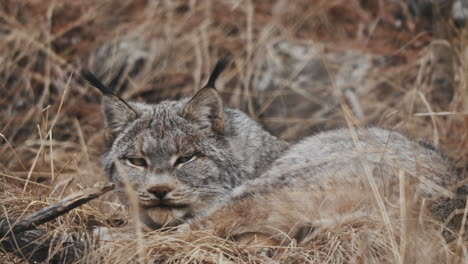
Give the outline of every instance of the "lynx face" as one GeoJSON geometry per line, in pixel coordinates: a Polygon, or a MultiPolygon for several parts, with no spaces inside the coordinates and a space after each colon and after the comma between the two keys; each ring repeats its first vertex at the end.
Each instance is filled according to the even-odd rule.
{"type": "Polygon", "coordinates": [[[178,101],[165,101],[153,106],[140,103],[128,103],[109,92],[107,87],[87,71],[82,74],[92,84],[103,92],[103,107],[109,150],[104,156],[104,167],[112,182],[116,183],[116,190],[123,202],[130,205],[128,189],[132,190],[137,198],[141,218],[150,228],[158,228],[164,225],[176,225],[206,209],[239,183],[238,175],[242,174],[242,168],[238,168],[240,163],[232,152],[232,146],[226,139],[229,133],[225,131],[225,114],[232,115],[228,110],[224,110],[221,100],[213,84],[219,74],[225,66],[225,61],[220,61],[215,68],[207,85],[192,98],[178,101]],[[126,188],[127,182],[131,188],[126,188]]]}
{"type": "Polygon", "coordinates": [[[116,137],[109,152],[105,155],[105,167],[112,180],[117,186],[117,191],[124,202],[128,203],[127,193],[124,184],[127,180],[135,191],[143,213],[159,218],[155,222],[161,224],[174,224],[193,215],[206,204],[210,204],[228,190],[234,187],[228,170],[224,168],[232,158],[227,150],[223,140],[223,136],[198,122],[187,118],[184,114],[189,103],[187,100],[180,102],[163,102],[154,106],[135,104],[130,105],[136,112],[138,117],[123,127],[121,132],[116,137]]]}

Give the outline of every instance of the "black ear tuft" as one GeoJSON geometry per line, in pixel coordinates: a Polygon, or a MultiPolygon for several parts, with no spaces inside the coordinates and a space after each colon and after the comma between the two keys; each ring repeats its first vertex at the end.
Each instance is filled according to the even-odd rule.
{"type": "Polygon", "coordinates": [[[80,75],[85,79],[94,87],[98,89],[103,95],[113,97],[119,100],[123,103],[129,108],[131,109],[130,105],[124,100],[118,96],[113,93],[113,91],[115,87],[119,81],[126,67],[126,66],[125,62],[120,68],[118,72],[114,78],[110,81],[109,85],[104,85],[94,74],[87,70],[81,70],[80,75]]]}
{"type": "Polygon", "coordinates": [[[181,113],[182,116],[187,119],[199,123],[201,128],[209,128],[214,132],[220,134],[224,134],[224,112],[223,103],[221,97],[215,88],[215,82],[219,76],[229,63],[229,59],[227,57],[223,57],[218,61],[213,70],[206,85],[193,96],[190,101],[186,104],[181,113]]]}
{"type": "Polygon", "coordinates": [[[100,90],[102,94],[107,95],[112,95],[112,93],[109,88],[100,81],[94,74],[87,70],[82,69],[80,73],[82,77],[86,80],[94,87],[100,90]]]}
{"type": "Polygon", "coordinates": [[[93,86],[100,90],[103,95],[102,106],[105,119],[105,125],[109,132],[107,136],[108,141],[112,141],[127,125],[138,117],[137,112],[125,101],[112,93],[112,89],[117,85],[125,68],[125,63],[119,70],[115,78],[113,78],[108,86],[104,85],[94,74],[86,70],[81,70],[81,75],[93,86]]]}
{"type": "Polygon", "coordinates": [[[216,64],[211,74],[207,83],[204,87],[205,88],[209,87],[213,88],[215,87],[215,83],[220,74],[222,73],[228,64],[229,64],[230,60],[228,57],[222,57],[216,64]]]}
{"type": "Polygon", "coordinates": [[[83,69],[82,69],[80,73],[82,77],[86,80],[94,87],[100,90],[102,94],[107,95],[113,95],[113,91],[123,75],[124,70],[125,71],[127,64],[123,63],[114,77],[109,83],[108,85],[103,84],[94,74],[87,70],[83,69]]]}

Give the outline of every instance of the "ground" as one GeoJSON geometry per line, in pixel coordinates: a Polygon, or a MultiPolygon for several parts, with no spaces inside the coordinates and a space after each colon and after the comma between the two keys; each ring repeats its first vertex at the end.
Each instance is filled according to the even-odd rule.
{"type": "MultiPolygon", "coordinates": [[[[89,69],[108,82],[122,64],[126,64],[124,75],[115,92],[125,99],[154,103],[191,95],[203,85],[211,69],[220,57],[229,56],[233,62],[216,84],[227,106],[243,109],[275,135],[292,142],[318,131],[347,126],[343,108],[349,108],[359,124],[399,130],[413,138],[436,146],[455,162],[460,173],[466,173],[468,161],[468,107],[466,29],[459,20],[453,21],[442,12],[414,12],[415,1],[393,0],[357,1],[340,0],[328,1],[143,1],[4,0],[0,4],[0,158],[1,217],[16,217],[34,211],[106,178],[100,166],[100,155],[105,148],[99,93],[85,83],[78,73],[81,68],[89,69]]],[[[377,259],[393,262],[405,251],[393,252],[382,234],[375,232],[376,256],[360,255],[359,246],[351,247],[342,241],[358,244],[369,237],[343,229],[333,231],[328,240],[318,240],[308,245],[290,245],[277,251],[270,257],[213,236],[198,234],[188,237],[167,237],[158,233],[145,240],[144,253],[140,242],[106,245],[82,261],[137,261],[147,257],[162,262],[198,261],[203,262],[336,262],[340,261],[367,262],[377,259]]],[[[45,225],[49,232],[77,232],[97,226],[118,226],[127,224],[128,218],[115,197],[109,194],[45,225]]],[[[463,262],[467,245],[444,247],[447,259],[463,262]]],[[[434,251],[433,245],[397,242],[399,247],[423,253],[434,251]]],[[[6,263],[22,262],[13,255],[0,253],[6,263]]],[[[375,223],[374,232],[383,220],[369,216],[368,222],[375,223]]],[[[428,259],[421,255],[420,263],[428,259]]]]}

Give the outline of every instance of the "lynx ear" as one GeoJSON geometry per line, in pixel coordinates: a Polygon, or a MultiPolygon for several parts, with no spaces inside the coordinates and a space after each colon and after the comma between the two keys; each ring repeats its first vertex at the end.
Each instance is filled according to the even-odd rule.
{"type": "Polygon", "coordinates": [[[222,100],[219,94],[214,88],[210,87],[205,87],[198,92],[187,104],[184,108],[182,114],[184,118],[197,122],[202,126],[202,129],[211,128],[215,132],[221,134],[224,132],[224,112],[222,100]]]}
{"type": "MultiPolygon", "coordinates": [[[[113,140],[129,123],[137,118],[137,112],[127,103],[121,98],[115,95],[111,91],[111,87],[105,85],[94,75],[91,72],[83,70],[81,74],[90,84],[100,90],[103,94],[102,105],[103,110],[105,119],[106,133],[106,137],[109,141],[113,141],[113,140]]],[[[116,82],[116,78],[120,78],[122,68],[119,72],[118,76],[111,81],[111,84],[114,85],[118,80],[116,82]]]]}
{"type": "Polygon", "coordinates": [[[128,105],[125,101],[118,97],[114,95],[107,95],[105,94],[102,101],[102,106],[104,114],[106,128],[110,129],[110,130],[114,137],[122,131],[129,123],[133,121],[137,118],[137,114],[135,110],[128,105]]]}
{"type": "Polygon", "coordinates": [[[213,70],[206,85],[199,91],[195,95],[187,104],[182,111],[182,116],[190,120],[196,121],[202,125],[202,129],[207,128],[211,128],[215,133],[222,134],[224,131],[224,111],[222,99],[215,88],[215,83],[219,75],[226,67],[228,63],[228,58],[221,58],[216,65],[213,70]]]}

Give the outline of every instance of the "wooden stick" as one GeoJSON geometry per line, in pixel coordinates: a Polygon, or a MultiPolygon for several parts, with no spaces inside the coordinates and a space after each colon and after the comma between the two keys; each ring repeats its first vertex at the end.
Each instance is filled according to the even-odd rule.
{"type": "Polygon", "coordinates": [[[56,218],[79,206],[84,204],[106,193],[114,188],[114,184],[108,183],[106,184],[97,184],[93,187],[70,195],[60,201],[22,218],[18,219],[8,219],[4,218],[0,219],[0,244],[4,250],[25,258],[32,262],[41,262],[46,260],[54,262],[71,262],[78,257],[84,248],[84,243],[79,241],[69,241],[66,233],[54,238],[48,237],[48,232],[44,230],[35,229],[40,225],[56,218]],[[49,257],[50,249],[60,245],[64,249],[49,257]]]}

